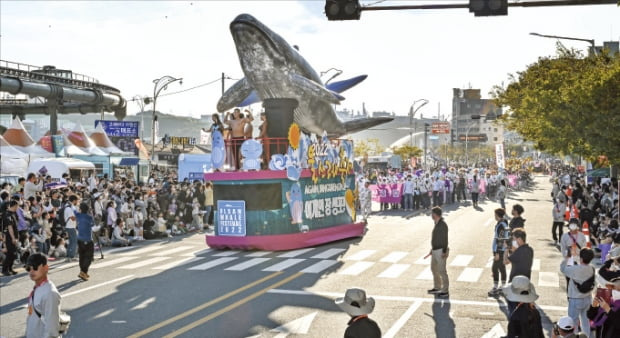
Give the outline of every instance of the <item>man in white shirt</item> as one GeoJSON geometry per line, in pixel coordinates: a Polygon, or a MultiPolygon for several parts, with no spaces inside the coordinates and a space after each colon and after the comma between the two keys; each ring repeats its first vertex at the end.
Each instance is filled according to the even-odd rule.
{"type": "Polygon", "coordinates": [[[28,201],[28,198],[35,195],[37,191],[42,191],[43,184],[43,180],[39,180],[34,173],[29,173],[27,177],[27,181],[24,187],[24,199],[28,201]]]}
{"type": "Polygon", "coordinates": [[[91,192],[95,189],[97,188],[97,180],[96,175],[94,171],[92,171],[88,179],[88,188],[89,192],[91,192]]]}
{"type": "Polygon", "coordinates": [[[65,229],[68,235],[68,239],[69,241],[67,251],[67,257],[66,261],[68,262],[77,260],[75,258],[77,247],[77,223],[75,215],[75,211],[79,200],[76,195],[70,195],[69,198],[69,203],[64,206],[64,211],[65,229]]]}
{"type": "Polygon", "coordinates": [[[404,209],[407,210],[413,210],[413,204],[414,184],[411,175],[408,175],[406,179],[403,184],[404,205],[404,209]]]}
{"type": "Polygon", "coordinates": [[[359,192],[360,206],[363,219],[366,220],[371,212],[372,198],[372,192],[370,188],[369,189],[370,182],[366,179],[361,187],[360,185],[359,192]]]}

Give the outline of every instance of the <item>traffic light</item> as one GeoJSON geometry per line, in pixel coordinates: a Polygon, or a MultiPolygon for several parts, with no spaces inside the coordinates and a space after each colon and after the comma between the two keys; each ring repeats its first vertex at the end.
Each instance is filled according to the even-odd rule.
{"type": "Polygon", "coordinates": [[[325,12],[327,17],[329,21],[338,20],[359,20],[361,15],[361,6],[359,0],[326,0],[325,8],[325,12]]]}
{"type": "Polygon", "coordinates": [[[469,0],[469,11],[474,13],[475,16],[487,16],[508,15],[508,0],[469,0]]]}

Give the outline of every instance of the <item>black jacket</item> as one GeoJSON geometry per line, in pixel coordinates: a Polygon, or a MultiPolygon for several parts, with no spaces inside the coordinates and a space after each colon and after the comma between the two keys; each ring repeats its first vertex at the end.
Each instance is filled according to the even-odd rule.
{"type": "Polygon", "coordinates": [[[524,219],[520,216],[518,216],[511,219],[509,225],[510,229],[513,230],[517,228],[521,228],[524,227],[525,219],[524,219]]]}
{"type": "Polygon", "coordinates": [[[448,249],[448,228],[443,218],[441,218],[435,225],[432,232],[432,237],[431,242],[432,250],[443,249],[443,252],[446,253],[448,249]]]}
{"type": "Polygon", "coordinates": [[[356,320],[353,318],[348,322],[348,326],[343,337],[348,338],[381,338],[381,331],[379,327],[376,322],[367,317],[363,317],[356,320]]]}
{"type": "Polygon", "coordinates": [[[523,303],[517,307],[511,315],[509,321],[507,338],[544,338],[542,327],[540,314],[536,308],[532,308],[529,303],[523,303]]]}

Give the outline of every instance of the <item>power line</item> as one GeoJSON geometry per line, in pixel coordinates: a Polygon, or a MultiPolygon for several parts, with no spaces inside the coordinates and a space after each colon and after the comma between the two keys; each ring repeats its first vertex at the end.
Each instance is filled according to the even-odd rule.
{"type": "MultiPolygon", "coordinates": [[[[177,91],[173,92],[165,93],[158,96],[159,97],[173,95],[185,92],[199,88],[213,84],[217,82],[221,81],[221,77],[218,77],[217,79],[201,84],[192,87],[177,91]]],[[[145,97],[135,98],[135,97],[131,99],[126,100],[129,102],[134,102],[139,100],[143,100],[147,98],[152,99],[151,97],[145,97]]],[[[225,79],[232,80],[238,80],[240,79],[235,79],[230,77],[226,77],[225,79]]]]}

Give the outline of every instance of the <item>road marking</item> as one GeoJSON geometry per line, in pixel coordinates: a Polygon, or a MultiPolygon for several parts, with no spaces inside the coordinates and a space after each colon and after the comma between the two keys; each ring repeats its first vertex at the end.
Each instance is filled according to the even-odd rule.
{"type": "Polygon", "coordinates": [[[182,255],[183,256],[191,256],[189,257],[199,256],[206,253],[213,251],[213,249],[200,249],[202,250],[198,250],[187,253],[182,255]]]}
{"type": "Polygon", "coordinates": [[[220,252],[216,254],[215,254],[211,256],[218,257],[226,257],[234,255],[240,252],[241,251],[235,250],[228,250],[230,251],[226,251],[220,252]]]}
{"type": "Polygon", "coordinates": [[[342,271],[338,272],[339,274],[346,275],[358,275],[376,263],[373,262],[359,261],[347,268],[342,271]]]}
{"type": "Polygon", "coordinates": [[[163,251],[153,254],[153,256],[167,256],[181,251],[185,251],[194,247],[190,246],[181,246],[179,247],[178,247],[163,251]]]}
{"type": "MultiPolygon", "coordinates": [[[[280,281],[270,285],[263,289],[215,312],[201,319],[187,325],[163,337],[165,338],[171,338],[176,337],[183,334],[188,331],[193,329],[207,322],[248,302],[266,293],[270,290],[287,283],[303,275],[300,271],[280,281]]],[[[282,273],[280,272],[274,272],[277,273],[282,273]]]]}
{"type": "Polygon", "coordinates": [[[109,266],[113,265],[131,260],[137,259],[139,257],[129,257],[125,256],[127,257],[122,257],[115,259],[107,261],[101,262],[103,263],[98,263],[91,266],[90,265],[90,269],[95,269],[109,266]]]}
{"type": "Polygon", "coordinates": [[[541,262],[540,259],[533,259],[532,270],[533,271],[540,271],[541,262]]]}
{"type": "Polygon", "coordinates": [[[102,312],[93,317],[93,319],[99,319],[109,315],[113,313],[113,312],[117,309],[113,308],[102,312]]]}
{"type": "Polygon", "coordinates": [[[331,257],[341,253],[342,252],[346,251],[346,249],[337,248],[333,248],[324,251],[310,258],[317,259],[326,259],[331,258],[331,257]]]}
{"type": "Polygon", "coordinates": [[[298,335],[303,334],[303,335],[307,334],[313,321],[316,316],[318,312],[317,311],[291,321],[275,328],[269,331],[272,332],[280,332],[276,337],[285,338],[290,334],[294,334],[298,335]]]}
{"type": "Polygon", "coordinates": [[[97,288],[103,286],[110,284],[112,284],[122,280],[127,279],[134,277],[134,275],[128,275],[123,277],[98,284],[82,289],[62,294],[62,298],[65,298],[71,296],[97,288]]]}
{"type": "Polygon", "coordinates": [[[270,260],[272,258],[254,258],[247,261],[235,265],[225,269],[225,270],[234,271],[242,271],[248,268],[265,262],[270,260]]]}
{"type": "Polygon", "coordinates": [[[430,267],[426,267],[416,278],[416,279],[421,280],[433,280],[433,276],[430,267]]]}
{"type": "Polygon", "coordinates": [[[484,227],[487,227],[491,225],[494,221],[494,219],[489,219],[485,222],[484,227]]]}
{"type": "Polygon", "coordinates": [[[410,264],[392,264],[391,266],[378,275],[378,277],[383,278],[397,278],[405,271],[410,267],[410,264]]]}
{"type": "Polygon", "coordinates": [[[117,248],[106,250],[105,249],[104,254],[109,254],[117,252],[125,251],[133,249],[135,249],[135,247],[119,247],[121,248],[117,248]]]}
{"type": "Polygon", "coordinates": [[[301,249],[290,251],[286,253],[282,254],[276,257],[283,258],[291,258],[296,257],[310,251],[314,250],[314,248],[304,248],[306,249],[301,249]]]}
{"type": "Polygon", "coordinates": [[[255,286],[264,282],[281,274],[281,272],[276,272],[253,282],[223,295],[201,305],[193,308],[173,317],[153,325],[128,337],[129,338],[135,338],[143,336],[155,331],[161,328],[193,314],[206,308],[212,305],[220,302],[235,295],[255,286]]]}
{"type": "MultiPolygon", "coordinates": [[[[393,296],[371,295],[375,300],[394,301],[399,301],[412,303],[418,301],[429,303],[446,303],[462,305],[488,306],[497,308],[498,306],[503,307],[507,307],[507,304],[501,299],[486,302],[480,301],[457,300],[453,299],[429,298],[401,296],[393,296]]],[[[343,296],[341,292],[312,291],[279,289],[273,289],[267,293],[291,295],[312,296],[329,297],[335,299],[343,296]]],[[[564,306],[536,305],[536,307],[542,310],[551,311],[566,312],[568,308],[564,306]]]]}
{"type": "Polygon", "coordinates": [[[471,261],[473,258],[473,256],[471,255],[457,255],[454,259],[450,264],[450,266],[459,266],[464,267],[468,266],[471,261]]]}
{"type": "Polygon", "coordinates": [[[477,282],[481,275],[484,269],[480,268],[465,268],[462,273],[461,273],[457,279],[457,281],[466,282],[477,282]]]}
{"type": "Polygon", "coordinates": [[[269,254],[273,252],[271,251],[258,251],[245,255],[247,257],[261,257],[269,254]]]}
{"type": "Polygon", "coordinates": [[[154,257],[149,259],[148,259],[131,264],[118,267],[120,269],[135,269],[148,265],[159,262],[161,261],[170,259],[170,257],[154,257]]]}
{"type": "Polygon", "coordinates": [[[395,251],[389,254],[381,259],[380,262],[395,263],[396,263],[409,254],[407,253],[409,252],[395,251]]]}
{"type": "Polygon", "coordinates": [[[198,261],[206,259],[206,257],[185,257],[181,259],[167,264],[166,264],[152,268],[152,269],[157,270],[167,270],[176,267],[184,265],[198,261]]]}
{"type": "Polygon", "coordinates": [[[415,301],[403,314],[386,333],[383,337],[386,338],[391,338],[395,337],[398,332],[406,323],[409,319],[422,304],[422,301],[415,301]]]}
{"type": "Polygon", "coordinates": [[[138,256],[142,254],[156,250],[162,249],[165,246],[159,245],[155,245],[147,247],[146,247],[135,250],[130,251],[125,253],[120,254],[122,255],[133,255],[138,256]]]}
{"type": "Polygon", "coordinates": [[[541,286],[548,287],[558,287],[559,285],[559,277],[557,272],[539,272],[538,285],[540,288],[541,286]]]}
{"type": "Polygon", "coordinates": [[[502,325],[499,323],[497,323],[491,330],[481,337],[484,338],[499,338],[503,336],[505,336],[505,332],[503,329],[502,325]]]}
{"type": "Polygon", "coordinates": [[[346,260],[354,260],[361,261],[368,257],[372,255],[377,251],[375,250],[361,250],[352,255],[348,257],[345,257],[346,260]]]}
{"type": "Polygon", "coordinates": [[[289,267],[305,261],[307,259],[299,259],[291,258],[266,268],[261,271],[282,271],[289,267]]]}
{"type": "Polygon", "coordinates": [[[322,260],[308,267],[301,271],[301,272],[306,273],[319,273],[334,265],[338,263],[340,261],[334,260],[322,260]]]}
{"type": "Polygon", "coordinates": [[[416,260],[415,264],[422,265],[430,265],[431,261],[431,257],[426,255],[425,255],[416,260]]]}
{"type": "Polygon", "coordinates": [[[486,265],[484,266],[487,268],[491,268],[493,264],[494,260],[494,258],[492,255],[488,260],[486,265]]]}
{"type": "Polygon", "coordinates": [[[130,309],[131,310],[145,309],[146,308],[152,303],[155,302],[156,298],[157,297],[151,297],[138,304],[130,309]]]}
{"type": "Polygon", "coordinates": [[[215,260],[204,263],[200,265],[189,268],[188,270],[207,270],[214,267],[219,265],[224,264],[237,259],[237,257],[223,257],[221,258],[215,259],[215,260]]]}

